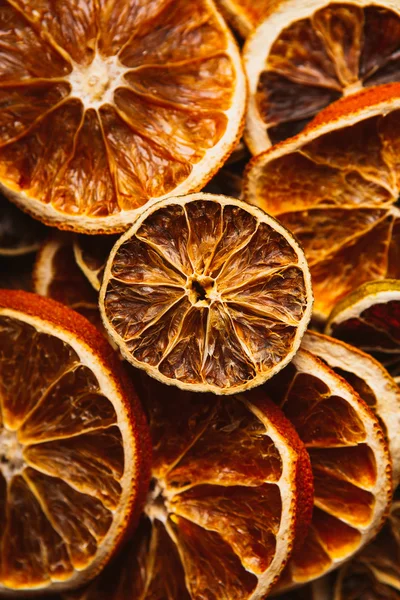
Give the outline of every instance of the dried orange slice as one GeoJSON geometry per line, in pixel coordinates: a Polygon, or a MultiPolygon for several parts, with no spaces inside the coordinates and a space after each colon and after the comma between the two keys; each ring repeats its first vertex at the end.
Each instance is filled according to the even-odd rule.
{"type": "Polygon", "coordinates": [[[227,401],[209,394],[187,393],[146,378],[145,391],[153,444],[153,481],[141,527],[124,552],[79,596],[80,600],[104,600],[169,598],[173,600],[196,600],[203,598],[218,600],[262,600],[282,569],[293,547],[294,539],[303,537],[311,515],[312,499],[312,483],[309,459],[305,450],[293,428],[280,411],[257,390],[245,396],[234,396],[227,401]]]}
{"type": "Polygon", "coordinates": [[[371,88],[334,103],[317,116],[307,129],[297,136],[252,159],[244,183],[246,199],[276,217],[297,236],[304,248],[311,271],[315,301],[314,310],[317,317],[326,318],[338,300],[365,282],[373,279],[400,278],[400,210],[397,205],[400,186],[400,166],[398,160],[400,136],[400,84],[390,84],[371,88]]]}
{"type": "Polygon", "coordinates": [[[249,38],[244,49],[244,60],[249,81],[250,97],[246,128],[246,141],[254,154],[264,151],[272,144],[297,134],[322,109],[342,96],[346,96],[366,87],[400,80],[400,59],[398,53],[400,42],[400,5],[392,0],[353,0],[345,2],[328,2],[324,0],[282,0],[270,3],[264,0],[264,12],[269,14],[249,38]]]}
{"type": "Polygon", "coordinates": [[[388,441],[393,470],[393,482],[395,486],[400,482],[400,390],[393,379],[377,360],[368,354],[339,340],[314,332],[308,331],[302,341],[302,347],[311,352],[326,363],[352,386],[377,417],[388,441]]]}
{"type": "Polygon", "coordinates": [[[7,200],[0,193],[0,256],[18,256],[32,253],[36,251],[40,246],[46,234],[46,228],[40,223],[32,219],[17,208],[7,200]]]}
{"type": "Polygon", "coordinates": [[[100,2],[89,0],[78,5],[75,0],[64,0],[60,6],[45,0],[38,5],[24,0],[1,3],[0,29],[3,42],[1,49],[0,94],[3,109],[0,114],[0,187],[9,198],[40,220],[60,228],[89,233],[116,232],[126,229],[141,206],[152,199],[201,189],[234,148],[241,134],[246,98],[246,84],[237,45],[212,0],[198,0],[194,3],[186,0],[109,0],[100,2]]]}
{"type": "Polygon", "coordinates": [[[99,292],[106,263],[112,248],[118,238],[112,235],[108,236],[99,236],[93,237],[81,235],[74,237],[73,248],[76,262],[94,289],[99,292]]]}
{"type": "Polygon", "coordinates": [[[399,384],[400,380],[400,279],[368,282],[341,300],[331,313],[326,326],[326,332],[330,335],[349,343],[369,353],[381,361],[399,384]]]}
{"type": "Polygon", "coordinates": [[[291,234],[276,221],[258,209],[232,198],[207,194],[196,194],[164,200],[148,208],[114,246],[105,270],[99,302],[105,328],[128,361],[162,382],[195,391],[211,391],[217,394],[232,394],[259,385],[287,364],[295,353],[309,321],[312,307],[312,294],[309,273],[303,252],[291,234]]]}
{"type": "Polygon", "coordinates": [[[310,352],[301,348],[289,365],[261,388],[282,410],[294,426],[310,455],[314,479],[314,509],[312,523],[303,547],[292,556],[278,584],[278,590],[286,590],[297,585],[307,583],[333,570],[351,557],[377,534],[389,509],[392,493],[391,462],[384,434],[376,417],[349,384],[310,352]]]}
{"type": "Polygon", "coordinates": [[[273,3],[269,0],[217,0],[217,4],[229,22],[242,37],[246,38],[254,29],[267,15],[270,11],[273,3]]]}
{"type": "Polygon", "coordinates": [[[136,519],[147,489],[149,444],[144,416],[132,387],[125,380],[118,360],[103,337],[87,320],[57,302],[24,292],[0,290],[0,478],[1,546],[0,595],[12,595],[18,591],[26,597],[34,590],[59,591],[82,585],[99,571],[118,547],[132,520],[136,519]]]}

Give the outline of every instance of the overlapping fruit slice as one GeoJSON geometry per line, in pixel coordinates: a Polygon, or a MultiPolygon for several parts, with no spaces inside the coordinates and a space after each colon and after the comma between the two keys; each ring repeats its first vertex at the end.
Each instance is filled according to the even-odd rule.
{"type": "Polygon", "coordinates": [[[302,348],[308,350],[325,362],[337,373],[347,381],[358,393],[362,399],[376,415],[389,444],[389,449],[392,461],[393,475],[393,483],[396,487],[400,480],[400,390],[388,373],[373,357],[348,344],[325,335],[308,331],[302,341],[302,348]]]}
{"type": "Polygon", "coordinates": [[[40,223],[29,217],[13,205],[0,194],[0,256],[18,256],[32,253],[38,249],[45,236],[45,227],[40,223]]]}
{"type": "Polygon", "coordinates": [[[309,458],[294,429],[279,410],[256,390],[251,396],[235,396],[227,400],[207,394],[190,393],[162,385],[146,377],[144,387],[153,443],[153,482],[141,528],[124,553],[80,596],[80,600],[148,600],[156,598],[169,598],[173,600],[257,600],[263,598],[282,569],[293,547],[294,539],[300,542],[304,535],[311,515],[312,499],[312,483],[309,458]]]}
{"type": "Polygon", "coordinates": [[[288,363],[298,348],[311,314],[312,296],[309,274],[303,252],[291,234],[276,221],[261,211],[232,198],[207,194],[197,194],[165,200],[153,205],[138,218],[131,228],[114,246],[105,270],[100,296],[100,307],[105,328],[121,350],[126,359],[163,382],[198,391],[212,391],[218,394],[231,394],[260,384],[288,363]]]}
{"type": "Polygon", "coordinates": [[[381,361],[393,376],[397,382],[400,382],[400,280],[384,280],[365,284],[341,300],[331,313],[326,326],[326,332],[331,335],[362,349],[371,354],[381,361]]]}
{"type": "Polygon", "coordinates": [[[314,479],[314,509],[312,523],[303,547],[292,556],[278,584],[278,590],[289,589],[294,586],[312,581],[337,567],[356,553],[379,531],[390,504],[392,491],[390,458],[383,432],[377,419],[360,397],[348,383],[312,354],[301,348],[289,365],[261,388],[283,411],[295,427],[310,455],[314,479]]]}
{"type": "Polygon", "coordinates": [[[0,595],[8,596],[19,590],[24,597],[43,588],[48,591],[68,589],[84,583],[98,572],[116,550],[132,519],[136,519],[147,489],[149,442],[144,416],[131,386],[124,379],[118,359],[114,358],[108,344],[92,325],[80,315],[53,301],[29,293],[1,290],[0,295],[0,511],[1,515],[0,578],[0,595]]]}
{"type": "Polygon", "coordinates": [[[33,284],[34,290],[37,294],[54,299],[80,313],[98,327],[103,328],[98,308],[98,296],[76,263],[73,248],[71,236],[59,233],[50,238],[47,242],[43,244],[37,257],[33,272],[33,284]]]}
{"type": "Polygon", "coordinates": [[[76,262],[94,289],[99,292],[106,263],[111,250],[117,239],[117,236],[100,236],[92,237],[81,235],[74,237],[73,248],[76,262]]]}
{"type": "Polygon", "coordinates": [[[312,275],[316,317],[326,318],[339,299],[370,279],[400,278],[400,211],[397,204],[400,187],[399,153],[400,133],[400,84],[390,84],[369,89],[339,101],[321,112],[304,132],[258,156],[251,161],[244,184],[246,199],[275,216],[298,237],[305,251],[312,275]]]}
{"type": "Polygon", "coordinates": [[[104,2],[65,0],[61,3],[44,0],[39,5],[23,0],[0,0],[0,103],[0,186],[4,193],[25,210],[47,223],[66,229],[95,233],[126,230],[140,206],[152,199],[201,189],[234,148],[241,131],[246,98],[246,85],[238,49],[224,21],[211,0],[199,0],[194,3],[186,0],[110,0],[104,2]]]}
{"type": "Polygon", "coordinates": [[[217,4],[227,19],[243,38],[247,37],[254,29],[267,15],[270,12],[272,3],[267,0],[217,0],[217,4]]]}
{"type": "Polygon", "coordinates": [[[365,0],[354,0],[342,2],[328,2],[324,0],[282,0],[274,3],[264,2],[264,11],[269,14],[248,40],[244,52],[244,58],[250,86],[250,99],[247,117],[246,138],[249,147],[254,154],[264,151],[271,145],[296,134],[322,109],[339,98],[366,87],[400,80],[400,8],[398,3],[388,0],[371,1],[365,0]]]}

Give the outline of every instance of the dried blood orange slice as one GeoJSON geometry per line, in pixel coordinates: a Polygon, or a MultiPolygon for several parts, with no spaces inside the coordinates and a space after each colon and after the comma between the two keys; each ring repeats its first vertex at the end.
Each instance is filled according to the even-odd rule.
{"type": "Polygon", "coordinates": [[[246,38],[254,29],[265,18],[272,7],[273,2],[269,0],[217,0],[217,4],[220,8],[226,18],[239,33],[242,37],[246,38]]]}
{"type": "Polygon", "coordinates": [[[311,352],[326,363],[352,386],[377,417],[388,441],[393,470],[393,483],[395,487],[400,481],[400,391],[396,383],[381,364],[368,354],[348,344],[325,335],[308,331],[302,341],[302,347],[311,352]]]}
{"type": "Polygon", "coordinates": [[[291,234],[276,221],[258,209],[232,198],[207,194],[196,194],[164,200],[146,209],[113,248],[105,270],[100,296],[100,308],[105,328],[126,359],[160,381],[195,391],[212,391],[218,394],[230,394],[256,386],[270,377],[290,361],[297,349],[309,321],[312,305],[312,294],[309,273],[303,252],[291,234]]]}
{"type": "Polygon", "coordinates": [[[400,380],[400,279],[368,282],[341,300],[332,311],[326,325],[326,332],[330,335],[349,343],[369,353],[381,361],[399,384],[400,380]]]}
{"type": "Polygon", "coordinates": [[[210,395],[186,392],[160,384],[147,378],[144,388],[153,444],[153,481],[141,527],[124,552],[79,596],[80,600],[146,600],[166,598],[173,600],[196,600],[200,598],[218,600],[262,600],[282,569],[293,547],[294,539],[303,537],[311,515],[312,499],[312,483],[309,459],[305,450],[293,428],[280,411],[257,390],[248,396],[234,396],[227,401],[210,395]]]}
{"type": "Polygon", "coordinates": [[[0,595],[9,595],[19,591],[24,598],[32,591],[43,589],[49,591],[64,590],[83,584],[99,571],[118,547],[132,520],[137,518],[148,482],[148,459],[150,443],[148,439],[145,419],[133,389],[124,378],[119,362],[102,336],[87,320],[57,302],[29,293],[0,290],[0,507],[1,514],[0,595]]]}
{"type": "Polygon", "coordinates": [[[280,0],[271,3],[263,2],[268,15],[249,38],[244,49],[244,59],[250,87],[250,98],[247,116],[246,141],[254,154],[264,151],[272,144],[297,134],[322,109],[342,96],[346,96],[366,87],[400,80],[400,5],[392,0],[354,0],[343,2],[328,2],[324,0],[280,0]]]}
{"type": "Polygon", "coordinates": [[[97,236],[95,237],[80,235],[74,237],[73,248],[76,262],[92,286],[96,291],[100,290],[102,280],[105,266],[111,250],[117,239],[117,236],[97,236]]]}
{"type": "Polygon", "coordinates": [[[7,200],[0,193],[0,256],[18,256],[32,253],[38,250],[46,234],[46,228],[40,223],[31,218],[16,207],[7,200]]]}
{"type": "Polygon", "coordinates": [[[312,523],[303,548],[292,556],[278,584],[278,589],[285,590],[297,585],[309,582],[336,568],[351,557],[376,535],[382,525],[390,505],[392,492],[391,463],[386,441],[378,420],[349,384],[310,352],[301,348],[289,365],[261,388],[283,411],[295,427],[310,455],[314,479],[314,509],[312,523]]]}
{"type": "Polygon", "coordinates": [[[231,33],[211,0],[199,0],[194,3],[186,0],[88,0],[79,4],[74,0],[65,0],[60,4],[45,0],[38,5],[25,0],[0,0],[0,30],[3,42],[1,49],[0,93],[3,109],[0,115],[0,188],[20,207],[48,224],[81,232],[98,233],[126,230],[140,206],[152,199],[201,189],[234,148],[241,133],[246,97],[246,85],[239,52],[231,33]]]}
{"type": "Polygon", "coordinates": [[[400,83],[370,88],[333,104],[320,113],[301,134],[276,146],[252,159],[245,178],[244,186],[246,199],[279,219],[302,243],[307,257],[313,281],[315,316],[326,318],[338,300],[364,283],[373,279],[400,278],[400,210],[396,204],[400,188],[400,165],[398,161],[400,136],[400,83]]]}

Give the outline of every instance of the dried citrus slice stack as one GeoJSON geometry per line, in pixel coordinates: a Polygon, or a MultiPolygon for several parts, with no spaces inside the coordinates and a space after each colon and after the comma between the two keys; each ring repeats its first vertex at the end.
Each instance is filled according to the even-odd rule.
{"type": "Polygon", "coordinates": [[[205,394],[185,392],[147,378],[144,387],[153,443],[153,482],[141,528],[125,552],[98,577],[88,589],[81,594],[80,600],[104,600],[169,598],[173,600],[197,600],[202,597],[217,600],[262,600],[281,571],[293,547],[294,539],[302,540],[311,515],[312,499],[312,483],[309,459],[305,450],[293,428],[280,411],[257,390],[249,396],[234,396],[228,400],[205,394]]]}
{"type": "Polygon", "coordinates": [[[337,373],[347,381],[358,393],[362,399],[376,415],[388,441],[393,470],[393,482],[396,486],[400,481],[400,437],[398,433],[400,429],[400,390],[385,368],[370,355],[348,344],[325,335],[314,332],[308,330],[302,341],[302,348],[308,350],[325,362],[337,373]]]}
{"type": "Polygon", "coordinates": [[[207,194],[196,194],[162,201],[146,209],[113,248],[105,270],[100,296],[100,308],[105,328],[126,359],[162,382],[197,391],[212,391],[218,394],[230,394],[256,386],[270,377],[290,361],[297,349],[310,318],[312,303],[310,276],[303,252],[291,234],[276,221],[258,209],[232,198],[207,194]]]}
{"type": "Polygon", "coordinates": [[[55,302],[29,293],[1,290],[0,295],[0,510],[1,517],[0,595],[12,595],[18,591],[26,598],[30,591],[44,589],[51,591],[69,589],[84,583],[98,572],[116,550],[131,521],[137,518],[147,489],[149,443],[145,419],[133,389],[123,377],[119,362],[102,336],[85,318],[55,302]]]}
{"type": "Polygon", "coordinates": [[[400,383],[400,280],[386,280],[368,282],[341,300],[333,310],[326,325],[326,332],[331,335],[354,345],[373,355],[385,365],[396,381],[400,383]]]}
{"type": "Polygon", "coordinates": [[[94,289],[99,292],[106,263],[111,250],[118,237],[113,235],[92,237],[81,235],[74,237],[73,249],[76,262],[94,289]]]}
{"type": "Polygon", "coordinates": [[[313,281],[315,315],[325,319],[339,299],[370,279],[400,278],[400,211],[396,203],[400,188],[400,176],[398,159],[400,136],[400,84],[389,84],[370,88],[337,102],[322,111],[301,134],[276,146],[251,160],[244,183],[246,199],[278,218],[302,243],[307,257],[313,281]]]}
{"type": "Polygon", "coordinates": [[[234,148],[241,132],[246,98],[246,84],[237,45],[212,0],[177,0],[84,2],[77,5],[76,0],[64,0],[60,6],[46,0],[37,5],[21,0],[1,4],[1,27],[3,44],[1,48],[0,93],[3,109],[0,115],[0,186],[4,193],[25,210],[48,224],[83,232],[99,233],[125,230],[132,221],[137,210],[151,199],[198,190],[207,182],[234,148]]]}
{"type": "Polygon", "coordinates": [[[392,0],[353,0],[345,2],[328,2],[324,0],[281,0],[277,2],[264,2],[265,19],[248,39],[244,52],[244,59],[250,87],[250,98],[247,119],[247,143],[254,154],[264,151],[272,144],[297,134],[322,109],[342,96],[346,96],[366,86],[371,86],[400,80],[400,60],[398,54],[400,42],[400,6],[392,0]]]}
{"type": "Polygon", "coordinates": [[[314,507],[312,523],[303,547],[292,556],[278,584],[278,590],[287,590],[294,586],[310,582],[336,568],[355,554],[378,532],[389,509],[392,493],[391,462],[384,434],[377,419],[360,397],[348,383],[310,352],[301,348],[289,365],[261,388],[283,411],[294,426],[310,455],[314,479],[314,507]]]}
{"type": "Polygon", "coordinates": [[[45,227],[22,212],[7,200],[0,193],[0,256],[18,256],[32,253],[38,249],[45,236],[45,227]]]}

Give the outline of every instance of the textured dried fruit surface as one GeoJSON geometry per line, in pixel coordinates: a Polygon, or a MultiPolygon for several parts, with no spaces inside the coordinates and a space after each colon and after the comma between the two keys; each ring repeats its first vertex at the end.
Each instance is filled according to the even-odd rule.
{"type": "Polygon", "coordinates": [[[32,219],[14,206],[0,193],[0,256],[18,256],[32,253],[38,249],[46,234],[44,226],[38,222],[32,219]]]}
{"type": "Polygon", "coordinates": [[[245,61],[250,81],[251,102],[249,107],[247,136],[250,147],[255,154],[264,150],[273,144],[296,134],[322,109],[336,100],[363,88],[386,83],[400,81],[400,60],[398,52],[400,44],[400,8],[396,2],[385,0],[375,3],[358,0],[350,2],[327,2],[323,0],[308,2],[304,0],[283,0],[271,4],[268,8],[268,16],[250,38],[245,51],[245,61]]]}
{"type": "Polygon", "coordinates": [[[64,590],[82,584],[95,575],[114,552],[132,519],[136,518],[147,485],[148,469],[148,441],[144,417],[134,393],[119,375],[120,367],[117,360],[112,359],[110,347],[92,325],[80,316],[59,304],[32,294],[1,290],[0,296],[0,509],[2,521],[0,563],[0,595],[8,595],[19,590],[26,597],[35,590],[64,590]]]}
{"type": "Polygon", "coordinates": [[[310,455],[314,479],[314,509],[312,521],[305,543],[291,558],[278,584],[279,589],[288,589],[297,584],[310,582],[335,568],[358,552],[379,530],[390,505],[392,489],[391,463],[384,435],[377,419],[358,395],[345,381],[325,364],[309,352],[301,348],[289,366],[260,388],[280,407],[296,429],[310,455]]]}
{"type": "Polygon", "coordinates": [[[312,503],[312,485],[309,459],[293,428],[280,411],[261,394],[232,397],[227,401],[210,395],[187,392],[168,387],[143,376],[143,391],[149,416],[154,451],[153,482],[141,528],[122,555],[95,580],[91,586],[79,596],[80,600],[153,600],[164,598],[176,600],[262,600],[281,571],[292,549],[295,531],[301,538],[310,518],[312,503]]]}
{"type": "Polygon", "coordinates": [[[103,276],[106,263],[111,250],[118,237],[113,235],[103,236],[97,236],[94,238],[90,236],[79,235],[74,238],[73,247],[76,262],[94,289],[99,292],[103,276]]]}
{"type": "Polygon", "coordinates": [[[327,322],[326,329],[328,334],[351,344],[371,354],[381,362],[398,382],[400,381],[400,280],[386,280],[384,281],[367,283],[343,299],[333,310],[327,322]]]}
{"type": "Polygon", "coordinates": [[[397,203],[400,187],[398,152],[400,136],[400,84],[391,84],[370,89],[336,103],[322,112],[302,134],[277,146],[253,159],[248,170],[245,185],[247,200],[274,215],[299,239],[305,251],[311,271],[315,301],[314,309],[317,316],[325,319],[339,299],[369,280],[400,277],[400,212],[397,203]]]}
{"type": "Polygon", "coordinates": [[[114,247],[106,268],[100,295],[100,307],[105,328],[129,361],[163,382],[198,391],[212,391],[218,394],[230,394],[255,386],[270,377],[286,364],[297,350],[311,313],[312,296],[308,268],[302,251],[290,233],[263,212],[231,198],[206,194],[197,194],[163,201],[148,209],[114,247]]]}
{"type": "Polygon", "coordinates": [[[0,116],[0,183],[5,193],[23,208],[46,222],[64,228],[95,233],[126,229],[136,211],[150,199],[200,189],[234,147],[240,132],[244,110],[246,90],[238,49],[223,20],[210,0],[189,3],[185,0],[111,0],[105,1],[67,0],[59,4],[44,0],[37,6],[25,0],[0,0],[0,29],[3,41],[0,53],[0,99],[3,109],[0,116]]]}
{"type": "Polygon", "coordinates": [[[217,0],[217,4],[234,28],[244,37],[245,37],[266,17],[271,7],[272,3],[265,0],[217,0]]]}

